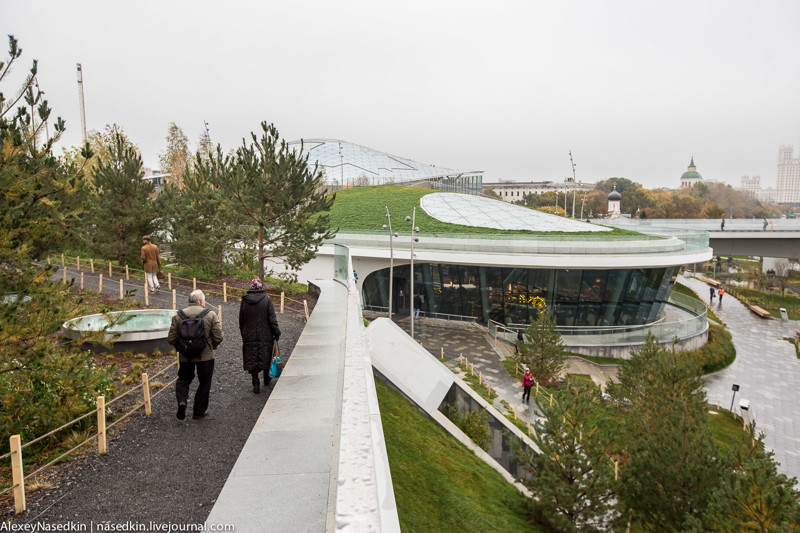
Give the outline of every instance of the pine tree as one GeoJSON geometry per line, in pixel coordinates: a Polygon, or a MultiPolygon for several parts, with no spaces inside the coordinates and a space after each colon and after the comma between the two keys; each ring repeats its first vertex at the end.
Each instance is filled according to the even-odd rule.
{"type": "Polygon", "coordinates": [[[648,335],[645,344],[621,366],[618,376],[619,383],[608,388],[608,392],[623,405],[623,436],[630,461],[620,471],[619,500],[624,509],[647,530],[654,531],[675,528],[703,514],[707,506],[710,491],[720,483],[721,469],[717,449],[707,424],[707,407],[703,385],[694,362],[659,345],[653,335],[648,335]]]}
{"type": "Polygon", "coordinates": [[[556,328],[555,318],[552,313],[546,310],[539,313],[536,320],[531,322],[524,332],[525,341],[520,345],[521,361],[524,365],[530,367],[531,372],[536,380],[542,382],[548,382],[561,372],[565,368],[567,355],[567,351],[564,345],[562,337],[556,328]]]}
{"type": "Polygon", "coordinates": [[[154,184],[143,180],[142,160],[134,147],[127,144],[122,136],[117,135],[107,149],[111,158],[106,162],[101,160],[93,172],[96,191],[93,200],[91,223],[87,238],[92,247],[104,257],[112,257],[121,262],[139,263],[140,258],[140,240],[143,235],[151,233],[158,208],[150,199],[150,194],[154,192],[154,184]]]}
{"type": "Polygon", "coordinates": [[[167,187],[158,198],[164,202],[165,220],[169,220],[172,250],[181,262],[201,269],[213,264],[215,273],[218,277],[223,275],[223,266],[225,258],[237,253],[252,257],[254,250],[250,247],[242,247],[241,243],[254,242],[255,233],[250,226],[241,225],[237,214],[225,207],[223,191],[212,185],[221,169],[219,165],[224,159],[219,152],[215,158],[204,159],[198,152],[194,166],[195,172],[184,171],[183,188],[167,187]]]}
{"type": "MultiPolygon", "coordinates": [[[[239,215],[243,223],[258,228],[257,255],[259,276],[264,277],[264,260],[272,259],[294,269],[308,262],[315,254],[322,241],[332,237],[336,231],[329,229],[329,212],[335,197],[325,195],[321,187],[324,175],[316,166],[308,167],[308,156],[291,149],[285,141],[280,140],[276,126],[262,122],[262,132],[259,138],[252,132],[250,145],[244,143],[233,155],[222,158],[219,149],[215,158],[219,172],[211,178],[213,185],[220,188],[226,208],[239,215]]],[[[287,271],[278,274],[291,278],[295,277],[287,271]]]]}
{"type": "MultiPolygon", "coordinates": [[[[699,530],[732,532],[795,531],[800,530],[800,493],[797,489],[797,479],[788,477],[777,472],[777,465],[772,451],[765,451],[762,434],[752,441],[751,447],[734,446],[724,460],[723,475],[721,484],[712,490],[710,497],[710,503],[705,513],[696,521],[695,528],[699,530]]],[[[751,438],[755,432],[755,424],[750,426],[751,438]]]]}
{"type": "MultiPolygon", "coordinates": [[[[0,297],[0,413],[0,435],[20,434],[23,441],[28,441],[90,409],[93,396],[101,389],[106,395],[109,382],[102,383],[102,375],[92,368],[85,351],[70,352],[70,344],[52,335],[73,311],[64,304],[70,286],[50,282],[54,267],[38,266],[33,262],[62,244],[78,214],[74,207],[80,203],[74,199],[80,170],[78,166],[64,164],[52,155],[52,145],[64,131],[64,122],[58,118],[50,128],[45,127],[51,111],[34,81],[37,73],[36,61],[16,96],[8,101],[0,91],[0,297]],[[49,128],[54,137],[43,137],[49,128]]],[[[4,80],[12,65],[22,54],[15,37],[9,36],[9,60],[0,63],[0,83],[4,80]]],[[[8,439],[0,439],[0,455],[8,449],[8,439]]]]}
{"type": "Polygon", "coordinates": [[[552,405],[546,404],[541,406],[544,418],[537,421],[534,441],[542,452],[530,462],[529,472],[530,477],[523,482],[536,496],[531,503],[535,521],[549,525],[555,531],[606,531],[619,517],[615,509],[614,468],[611,458],[614,448],[613,433],[608,430],[611,420],[596,387],[571,386],[566,390],[558,392],[552,405]]]}

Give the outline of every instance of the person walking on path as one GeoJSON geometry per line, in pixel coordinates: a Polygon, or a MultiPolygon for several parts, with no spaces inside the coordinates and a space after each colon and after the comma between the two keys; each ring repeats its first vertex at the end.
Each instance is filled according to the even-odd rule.
{"type": "Polygon", "coordinates": [[[515,344],[515,354],[519,353],[519,346],[524,342],[522,329],[518,329],[517,332],[516,337],[517,341],[515,344]]]}
{"type": "Polygon", "coordinates": [[[160,257],[158,247],[151,243],[151,238],[149,235],[143,236],[143,245],[141,248],[141,257],[150,293],[154,293],[160,289],[160,285],[157,274],[161,267],[160,257]]]}
{"type": "Polygon", "coordinates": [[[419,293],[414,296],[413,300],[414,308],[414,317],[415,319],[419,318],[419,314],[421,309],[422,303],[422,299],[419,293]]]}
{"type": "Polygon", "coordinates": [[[719,305],[721,305],[724,294],[724,289],[721,285],[718,292],[719,298],[719,305]]]}
{"type": "Polygon", "coordinates": [[[725,217],[723,216],[721,220],[721,231],[725,231],[725,217]]]}
{"type": "Polygon", "coordinates": [[[709,286],[710,302],[712,305],[716,294],[715,288],[712,285],[710,288],[709,286]]]}
{"type": "MultiPolygon", "coordinates": [[[[179,355],[178,376],[175,389],[178,406],[176,417],[182,421],[185,417],[190,385],[194,378],[196,370],[199,383],[193,402],[193,419],[198,419],[206,417],[214,368],[214,351],[223,341],[223,330],[217,314],[211,310],[205,310],[206,302],[204,293],[200,290],[194,290],[188,297],[189,306],[181,310],[184,315],[190,319],[201,315],[206,336],[206,343],[199,357],[192,359],[183,354],[179,355]]],[[[168,336],[168,343],[178,348],[179,344],[179,328],[183,319],[179,313],[173,317],[168,336]]]]}
{"type": "Polygon", "coordinates": [[[263,288],[263,282],[258,278],[254,278],[250,284],[250,288],[241,300],[239,315],[239,325],[242,341],[243,369],[251,374],[254,394],[260,393],[259,373],[263,371],[263,379],[265,387],[269,386],[270,380],[269,371],[272,360],[273,344],[277,343],[281,334],[273,303],[263,288]]]}
{"type": "Polygon", "coordinates": [[[530,404],[530,394],[531,388],[533,384],[533,378],[531,374],[530,369],[526,367],[522,379],[523,392],[522,399],[523,403],[530,404]]]}
{"type": "Polygon", "coordinates": [[[763,228],[763,232],[765,232],[767,231],[768,223],[765,217],[763,220],[763,225],[762,223],[763,228]]]}

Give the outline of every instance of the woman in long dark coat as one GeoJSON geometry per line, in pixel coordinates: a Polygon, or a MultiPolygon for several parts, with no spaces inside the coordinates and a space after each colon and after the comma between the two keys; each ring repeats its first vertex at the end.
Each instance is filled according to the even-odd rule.
{"type": "Polygon", "coordinates": [[[253,393],[260,393],[259,372],[264,372],[263,382],[267,387],[270,381],[269,370],[272,358],[273,342],[279,340],[281,333],[279,328],[273,303],[264,290],[262,281],[256,278],[251,281],[250,289],[242,298],[239,315],[239,326],[242,339],[243,357],[243,369],[252,375],[253,393]]]}

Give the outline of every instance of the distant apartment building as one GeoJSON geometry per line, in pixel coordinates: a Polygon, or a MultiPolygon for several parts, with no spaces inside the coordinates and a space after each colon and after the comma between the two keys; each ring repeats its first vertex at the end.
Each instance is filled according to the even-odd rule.
{"type": "Polygon", "coordinates": [[[773,204],[778,202],[778,191],[772,188],[762,189],[760,176],[742,176],[741,178],[740,187],[736,187],[737,190],[762,203],[768,203],[773,204]]]}
{"type": "Polygon", "coordinates": [[[800,203],[800,158],[794,158],[793,146],[789,145],[783,145],[779,147],[778,156],[776,187],[778,196],[778,203],[795,204],[800,203]]]}
{"type": "Polygon", "coordinates": [[[531,181],[526,182],[504,181],[491,183],[485,182],[483,185],[484,189],[488,188],[494,191],[503,200],[509,202],[514,202],[521,201],[526,194],[539,194],[556,191],[562,193],[566,190],[571,192],[576,190],[583,191],[590,191],[594,189],[594,184],[575,181],[571,178],[566,178],[562,181],[541,181],[537,182],[531,181]]]}

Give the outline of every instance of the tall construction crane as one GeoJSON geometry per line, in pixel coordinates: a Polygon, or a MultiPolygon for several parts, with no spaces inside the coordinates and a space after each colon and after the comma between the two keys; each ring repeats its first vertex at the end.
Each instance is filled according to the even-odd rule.
{"type": "Polygon", "coordinates": [[[86,127],[85,108],[84,95],[82,73],[82,68],[80,63],[77,63],[77,77],[79,92],[79,98],[81,121],[81,125],[84,145],[88,140],[86,127]]]}

